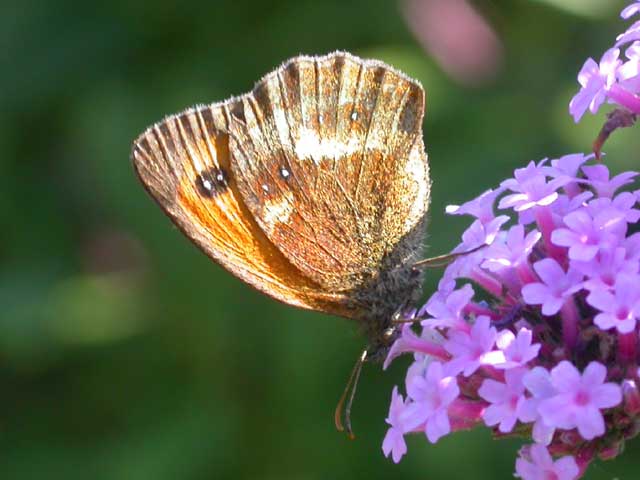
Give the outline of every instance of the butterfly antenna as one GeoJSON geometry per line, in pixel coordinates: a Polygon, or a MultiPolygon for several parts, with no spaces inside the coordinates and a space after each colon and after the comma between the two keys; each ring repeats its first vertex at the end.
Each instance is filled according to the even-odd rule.
{"type": "Polygon", "coordinates": [[[454,260],[462,256],[477,252],[479,250],[487,246],[486,244],[483,244],[464,252],[450,253],[429,258],[416,262],[413,266],[413,268],[438,268],[446,266],[454,260]]]}
{"type": "Polygon", "coordinates": [[[367,352],[366,348],[356,362],[343,392],[335,409],[334,418],[336,429],[341,432],[345,431],[351,440],[356,439],[351,425],[351,409],[356,392],[359,379],[363,365],[366,360],[368,352],[367,352]],[[343,409],[345,423],[342,422],[343,416],[343,409]],[[346,402],[346,409],[345,406],[345,400],[346,402]]]}

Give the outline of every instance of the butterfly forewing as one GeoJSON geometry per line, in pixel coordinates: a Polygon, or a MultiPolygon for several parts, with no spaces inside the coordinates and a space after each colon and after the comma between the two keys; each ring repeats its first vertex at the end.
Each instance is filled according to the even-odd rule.
{"type": "Polygon", "coordinates": [[[135,141],[132,156],[133,162],[138,175],[149,192],[181,230],[208,255],[235,275],[256,288],[279,300],[299,307],[322,311],[330,311],[335,314],[349,317],[355,315],[346,307],[344,298],[321,290],[318,285],[300,273],[264,235],[241,199],[231,172],[227,130],[230,106],[220,104],[193,108],[181,114],[168,117],[162,122],[150,128],[135,141]]]}

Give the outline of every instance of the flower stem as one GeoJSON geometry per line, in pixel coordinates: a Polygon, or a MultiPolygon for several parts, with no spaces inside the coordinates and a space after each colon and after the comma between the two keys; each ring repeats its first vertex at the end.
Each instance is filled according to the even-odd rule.
{"type": "Polygon", "coordinates": [[[466,314],[472,314],[476,316],[483,315],[489,316],[492,320],[499,318],[499,314],[495,311],[487,307],[481,305],[475,302],[470,302],[464,307],[463,312],[466,314]]]}
{"type": "Polygon", "coordinates": [[[524,261],[517,265],[517,273],[519,278],[523,285],[524,285],[538,281],[528,261],[524,261]]]}
{"type": "Polygon", "coordinates": [[[436,343],[416,336],[408,329],[403,331],[402,339],[405,343],[405,351],[412,351],[422,353],[436,358],[443,361],[447,361],[449,359],[449,355],[442,345],[436,343]]]}
{"type": "Polygon", "coordinates": [[[548,255],[558,261],[562,265],[564,265],[566,259],[563,250],[551,242],[551,235],[555,227],[551,211],[548,207],[540,206],[535,209],[535,214],[536,222],[540,231],[542,234],[545,245],[548,255]]]}
{"type": "Polygon", "coordinates": [[[470,274],[470,278],[481,286],[485,290],[495,296],[502,296],[502,285],[499,281],[482,270],[478,268],[474,268],[470,274]]]}
{"type": "Polygon", "coordinates": [[[561,309],[562,331],[563,340],[565,347],[569,353],[573,351],[577,342],[578,334],[578,326],[579,316],[573,297],[568,297],[561,309]]]}
{"type": "Polygon", "coordinates": [[[634,329],[634,331],[627,333],[622,333],[618,332],[618,359],[621,363],[628,364],[634,362],[636,358],[637,354],[637,334],[634,329]]]}
{"type": "Polygon", "coordinates": [[[483,413],[487,405],[485,402],[469,401],[458,397],[448,408],[448,413],[452,426],[452,431],[468,430],[474,427],[481,421],[483,413]]]}
{"type": "Polygon", "coordinates": [[[578,183],[574,181],[572,181],[564,186],[563,188],[568,197],[571,199],[573,198],[582,192],[582,190],[578,183]]]}

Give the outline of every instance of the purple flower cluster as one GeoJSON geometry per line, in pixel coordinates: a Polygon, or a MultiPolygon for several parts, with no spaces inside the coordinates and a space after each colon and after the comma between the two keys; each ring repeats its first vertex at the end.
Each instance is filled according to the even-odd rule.
{"type": "Polygon", "coordinates": [[[445,270],[437,290],[423,307],[407,316],[385,362],[385,367],[400,354],[411,353],[414,359],[406,374],[404,397],[395,387],[387,420],[390,426],[382,450],[397,463],[406,452],[405,434],[423,432],[431,444],[455,430],[468,429],[484,422],[497,435],[531,438],[534,444],[523,448],[516,464],[517,475],[524,479],[555,478],[571,480],[581,475],[594,457],[611,458],[620,451],[625,440],[640,432],[639,352],[640,304],[640,234],[633,230],[640,218],[639,191],[619,191],[633,182],[637,172],[627,172],[611,177],[607,167],[593,160],[593,155],[573,154],[549,161],[533,162],[515,171],[514,178],[462,205],[447,207],[448,214],[474,217],[454,252],[459,254],[445,270]]]}
{"type": "MultiPolygon", "coordinates": [[[[578,81],[581,87],[579,92],[571,99],[569,111],[577,123],[588,109],[594,115],[605,101],[619,105],[636,115],[640,113],[640,21],[637,21],[624,32],[617,36],[614,46],[604,53],[599,63],[592,58],[587,59],[578,76],[578,81]]],[[[640,13],[640,2],[634,2],[621,11],[621,17],[626,20],[640,13]]]]}

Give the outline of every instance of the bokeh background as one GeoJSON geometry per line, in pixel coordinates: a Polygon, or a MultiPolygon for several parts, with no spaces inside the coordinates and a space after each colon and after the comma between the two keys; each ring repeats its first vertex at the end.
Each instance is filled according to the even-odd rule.
{"type": "MultiPolygon", "coordinates": [[[[493,441],[486,429],[455,434],[432,446],[419,437],[409,439],[409,455],[397,466],[382,456],[381,447],[391,386],[402,383],[407,361],[397,361],[387,373],[368,365],[363,374],[353,416],[358,439],[351,442],[334,430],[332,412],[349,372],[364,344],[355,327],[345,320],[292,309],[261,296],[211,262],[175,229],[138,184],[129,161],[130,143],[147,125],[193,104],[211,102],[248,91],[256,80],[290,56],[344,49],[359,55],[382,59],[422,81],[428,93],[425,135],[434,180],[428,251],[442,254],[455,244],[464,224],[443,214],[444,205],[463,202],[510,175],[512,170],[530,160],[588,149],[604,117],[589,117],[576,127],[567,113],[568,100],[576,90],[576,75],[587,56],[599,56],[625,27],[618,15],[623,2],[598,0],[422,0],[312,1],[308,0],[128,1],[97,2],[10,0],[0,7],[0,462],[0,479],[315,479],[336,478],[453,479],[511,478],[518,441],[493,441]]],[[[611,169],[638,168],[638,130],[617,132],[606,148],[611,169]]],[[[593,465],[587,479],[637,478],[640,441],[617,460],[593,465]]],[[[424,294],[433,290],[439,271],[432,271],[424,294]]]]}

